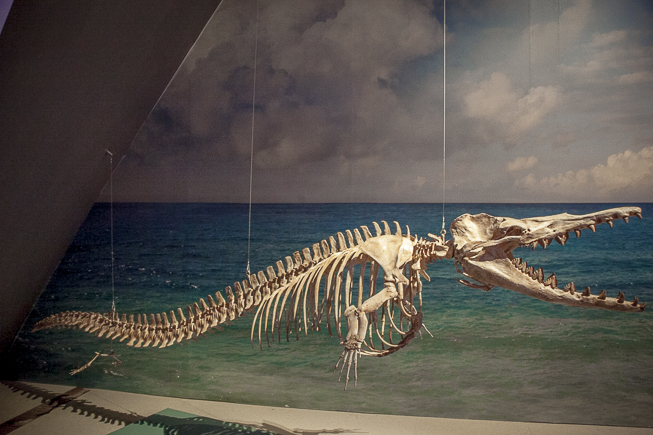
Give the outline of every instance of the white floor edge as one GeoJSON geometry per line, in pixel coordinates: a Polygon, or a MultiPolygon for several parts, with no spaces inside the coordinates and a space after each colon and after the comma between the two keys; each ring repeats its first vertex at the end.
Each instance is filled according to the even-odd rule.
{"type": "MultiPolygon", "coordinates": [[[[167,408],[228,422],[259,425],[266,423],[269,428],[281,434],[323,433],[360,434],[471,434],[496,435],[527,434],[537,435],[564,434],[583,435],[587,434],[610,435],[653,435],[653,428],[640,428],[560,424],[510,422],[382,415],[269,407],[147,395],[98,389],[90,389],[66,405],[57,407],[10,432],[14,435],[43,434],[108,434],[123,427],[125,423],[137,418],[134,414],[148,416],[167,408]]],[[[73,390],[73,386],[27,383],[20,383],[24,388],[12,388],[10,383],[1,383],[0,388],[0,434],[7,433],[8,422],[40,405],[46,392],[50,392],[50,398],[73,390]]]]}

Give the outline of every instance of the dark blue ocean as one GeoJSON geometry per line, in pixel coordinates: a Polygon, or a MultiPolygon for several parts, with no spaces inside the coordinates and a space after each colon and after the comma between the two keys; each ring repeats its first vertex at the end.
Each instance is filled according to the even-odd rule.
{"type": "MultiPolygon", "coordinates": [[[[260,350],[249,342],[251,314],[198,341],[161,349],[135,349],[114,341],[113,346],[123,363],[115,368],[107,357],[98,359],[90,368],[72,377],[67,373],[91,360],[95,351],[109,352],[113,342],[73,330],[29,331],[38,320],[56,312],[68,310],[107,312],[112,306],[109,204],[95,205],[31,313],[10,352],[14,370],[6,378],[152,394],[274,406],[439,417],[653,427],[653,204],[629,204],[643,207],[644,220],[616,221],[613,229],[601,224],[594,235],[586,229],[579,240],[572,236],[564,248],[555,243],[546,250],[521,249],[518,255],[543,268],[546,276],[555,271],[562,286],[573,279],[580,290],[589,284],[595,293],[605,288],[612,297],[621,289],[629,301],[635,296],[650,305],[643,314],[629,314],[552,305],[498,288],[486,293],[459,285],[452,259],[429,265],[430,282],[424,285],[424,323],[435,336],[418,338],[401,351],[384,358],[363,357],[359,364],[359,384],[345,391],[332,370],[341,352],[340,342],[323,331],[260,350]]],[[[247,260],[248,206],[241,204],[114,204],[115,300],[118,313],[156,313],[188,305],[244,278],[247,260]]],[[[410,226],[412,234],[438,233],[441,227],[441,204],[253,204],[251,234],[251,268],[254,272],[340,231],[385,220],[410,226]]],[[[496,216],[529,217],[567,212],[582,214],[623,204],[447,204],[446,213],[447,227],[459,214],[485,212],[496,216]]]]}

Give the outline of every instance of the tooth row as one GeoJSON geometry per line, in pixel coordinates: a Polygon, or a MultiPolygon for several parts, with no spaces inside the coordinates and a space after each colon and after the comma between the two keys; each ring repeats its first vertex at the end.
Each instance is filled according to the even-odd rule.
{"type": "MultiPolygon", "coordinates": [[[[562,290],[573,295],[576,291],[575,283],[571,282],[562,290]]],[[[616,300],[616,302],[621,304],[625,302],[625,294],[619,290],[616,300]]],[[[597,297],[598,300],[606,300],[607,296],[606,290],[603,289],[597,297]]],[[[591,296],[591,291],[588,285],[581,294],[581,296],[586,297],[591,296]]],[[[635,296],[631,304],[631,306],[635,307],[639,305],[639,301],[637,296],[635,296]]],[[[640,305],[641,307],[645,307],[646,303],[640,305]]]]}
{"type": "Polygon", "coordinates": [[[528,266],[527,262],[519,258],[515,258],[512,262],[518,270],[535,280],[545,285],[555,289],[558,282],[555,273],[552,273],[548,278],[544,279],[544,272],[542,268],[536,269],[532,266],[528,266]]]}
{"type": "MultiPolygon", "coordinates": [[[[532,266],[528,266],[527,262],[519,258],[515,258],[512,262],[516,268],[526,275],[539,282],[556,290],[558,282],[555,273],[553,273],[545,280],[543,279],[544,273],[542,268],[536,269],[532,266]]],[[[574,282],[571,282],[563,288],[563,291],[574,295],[577,290],[574,282]]],[[[620,290],[616,299],[617,303],[625,303],[625,295],[620,290]]],[[[588,285],[581,294],[581,296],[586,297],[591,296],[591,291],[588,285]]],[[[602,290],[597,297],[598,300],[605,300],[607,296],[606,290],[602,290]]],[[[639,302],[637,295],[633,300],[631,304],[634,307],[638,306],[639,302]]],[[[640,305],[642,308],[646,306],[646,303],[640,305]]]]}
{"type": "MultiPolygon", "coordinates": [[[[596,225],[603,223],[607,223],[612,228],[614,224],[613,221],[616,219],[623,219],[627,224],[629,221],[629,216],[619,216],[615,215],[611,218],[597,218],[595,222],[579,228],[573,229],[573,231],[578,239],[581,235],[581,230],[584,228],[589,228],[592,232],[596,232],[596,225]]],[[[569,238],[569,231],[564,233],[550,238],[543,238],[530,243],[530,247],[534,250],[539,245],[546,249],[551,244],[553,240],[564,246],[569,238]]],[[[640,219],[642,219],[641,213],[636,213],[632,214],[640,219]]]]}

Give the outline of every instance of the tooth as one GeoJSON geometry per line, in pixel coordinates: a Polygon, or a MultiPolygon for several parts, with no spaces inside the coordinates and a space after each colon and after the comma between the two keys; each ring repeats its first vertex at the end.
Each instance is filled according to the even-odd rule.
{"type": "Polygon", "coordinates": [[[560,245],[564,246],[569,237],[568,233],[566,233],[555,237],[555,239],[560,245]]]}
{"type": "Polygon", "coordinates": [[[629,218],[630,217],[626,216],[622,218],[624,219],[623,220],[627,223],[629,222],[629,218]]]}
{"type": "Polygon", "coordinates": [[[550,239],[541,239],[537,242],[545,249],[547,249],[548,245],[552,242],[551,241],[550,239]]]}
{"type": "Polygon", "coordinates": [[[617,303],[623,303],[625,299],[625,296],[623,292],[619,291],[617,299],[617,303]]]}
{"type": "Polygon", "coordinates": [[[525,261],[520,264],[519,269],[522,273],[526,273],[528,266],[526,261],[525,261]]]}
{"type": "Polygon", "coordinates": [[[570,292],[571,295],[575,294],[576,290],[575,284],[572,282],[571,282],[564,287],[564,291],[569,292],[570,292]]]}
{"type": "Polygon", "coordinates": [[[606,289],[603,289],[597,298],[600,300],[605,300],[607,295],[606,291],[604,290],[606,289]]]}
{"type": "Polygon", "coordinates": [[[522,260],[519,258],[514,258],[512,261],[513,265],[518,268],[521,263],[522,260]]]}
{"type": "Polygon", "coordinates": [[[530,266],[529,267],[528,266],[524,272],[524,273],[531,277],[535,276],[534,275],[534,267],[530,266]]]}
{"type": "MultiPolygon", "coordinates": [[[[642,219],[642,214],[639,212],[635,212],[635,216],[636,216],[640,219],[642,219]]],[[[644,305],[643,303],[642,305],[644,305]]]]}
{"type": "Polygon", "coordinates": [[[588,227],[592,232],[596,232],[596,228],[594,224],[589,224],[588,227]]]}
{"type": "Polygon", "coordinates": [[[638,305],[639,301],[637,296],[635,296],[631,305],[631,306],[636,307],[638,305]]]}
{"type": "Polygon", "coordinates": [[[535,279],[540,283],[542,283],[544,278],[543,271],[542,267],[541,269],[540,267],[535,273],[534,279],[535,279]]]}
{"type": "Polygon", "coordinates": [[[612,220],[608,220],[606,221],[611,228],[614,226],[612,225],[614,225],[612,220]]]}
{"type": "Polygon", "coordinates": [[[576,238],[579,238],[581,235],[581,230],[579,229],[574,229],[574,232],[576,236],[576,238]]]}
{"type": "Polygon", "coordinates": [[[584,296],[586,297],[591,295],[590,287],[588,285],[584,290],[582,294],[582,296],[584,296]]]}
{"type": "Polygon", "coordinates": [[[554,289],[557,288],[557,284],[558,284],[556,275],[554,274],[556,273],[552,273],[544,282],[544,284],[549,286],[554,289]]]}
{"type": "Polygon", "coordinates": [[[531,249],[534,250],[535,250],[538,244],[538,242],[533,242],[531,245],[531,249]]]}

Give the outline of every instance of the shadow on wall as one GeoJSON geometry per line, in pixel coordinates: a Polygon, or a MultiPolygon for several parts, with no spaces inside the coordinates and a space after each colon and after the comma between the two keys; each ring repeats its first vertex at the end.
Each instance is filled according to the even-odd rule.
{"type": "Polygon", "coordinates": [[[49,413],[56,408],[69,410],[82,416],[97,419],[101,422],[109,424],[119,424],[127,426],[113,433],[121,435],[139,434],[144,426],[154,429],[161,429],[161,433],[181,435],[219,434],[224,435],[249,433],[254,434],[301,435],[324,434],[357,433],[354,429],[317,429],[313,430],[295,429],[289,429],[277,424],[265,421],[259,424],[236,422],[228,422],[194,415],[170,409],[165,410],[147,417],[134,413],[128,413],[97,406],[86,400],[79,398],[91,390],[76,387],[62,394],[52,392],[25,382],[0,381],[14,392],[29,399],[41,399],[41,404],[22,414],[0,424],[0,435],[7,434],[28,424],[38,418],[49,413]]]}

